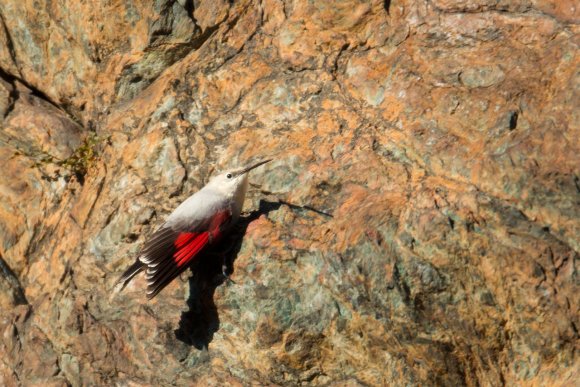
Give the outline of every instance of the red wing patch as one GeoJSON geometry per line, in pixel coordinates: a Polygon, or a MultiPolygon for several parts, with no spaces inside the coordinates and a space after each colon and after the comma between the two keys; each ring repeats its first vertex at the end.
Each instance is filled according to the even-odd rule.
{"type": "Polygon", "coordinates": [[[231,219],[231,215],[230,211],[221,211],[216,214],[212,220],[209,226],[210,238],[214,240],[220,237],[222,233],[222,227],[226,225],[229,221],[231,219]]]}
{"type": "Polygon", "coordinates": [[[173,255],[173,260],[178,267],[185,265],[191,261],[203,248],[206,245],[214,241],[220,237],[222,233],[222,228],[229,220],[231,216],[229,211],[223,211],[216,214],[211,221],[209,225],[209,230],[204,232],[196,233],[185,232],[178,235],[174,242],[175,251],[173,255]]]}
{"type": "Polygon", "coordinates": [[[185,270],[206,245],[214,242],[218,239],[231,220],[231,214],[228,209],[215,214],[209,222],[199,227],[195,231],[189,232],[185,231],[181,232],[166,228],[157,233],[149,244],[143,251],[141,261],[147,265],[146,277],[148,282],[147,298],[152,298],[158,293],[177,276],[185,270]]]}
{"type": "Polygon", "coordinates": [[[177,266],[180,267],[188,263],[209,241],[209,234],[207,231],[202,233],[181,233],[176,239],[174,243],[175,251],[173,255],[173,259],[177,266]]]}
{"type": "Polygon", "coordinates": [[[179,234],[173,243],[176,249],[179,249],[186,245],[200,233],[191,233],[185,232],[179,234]]]}

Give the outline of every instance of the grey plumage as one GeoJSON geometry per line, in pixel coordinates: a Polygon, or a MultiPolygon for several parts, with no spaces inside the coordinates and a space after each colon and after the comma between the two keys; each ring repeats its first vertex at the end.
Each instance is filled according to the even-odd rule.
{"type": "Polygon", "coordinates": [[[146,270],[147,288],[147,297],[151,299],[176,277],[184,271],[192,261],[207,245],[212,243],[231,227],[239,219],[248,186],[248,172],[271,160],[264,160],[251,166],[223,173],[216,176],[205,186],[182,203],[168,216],[164,224],[156,230],[146,242],[138,255],[137,260],[127,269],[118,281],[122,289],[141,271],[146,270]]]}

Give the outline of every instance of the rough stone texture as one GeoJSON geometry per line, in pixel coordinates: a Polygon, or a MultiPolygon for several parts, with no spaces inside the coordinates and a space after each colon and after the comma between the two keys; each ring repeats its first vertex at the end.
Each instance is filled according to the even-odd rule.
{"type": "Polygon", "coordinates": [[[575,1],[505,0],[287,1],[276,0],[196,1],[58,1],[9,0],[0,2],[0,385],[216,385],[231,384],[450,385],[571,385],[579,378],[578,341],[579,288],[576,267],[580,250],[579,9],[575,1]],[[145,238],[177,204],[203,185],[214,170],[238,165],[261,155],[277,159],[251,176],[255,185],[246,202],[247,214],[225,245],[232,246],[233,284],[223,283],[216,251],[208,252],[193,275],[184,275],[149,303],[140,277],[121,294],[113,292],[114,283],[133,258],[145,238]]]}

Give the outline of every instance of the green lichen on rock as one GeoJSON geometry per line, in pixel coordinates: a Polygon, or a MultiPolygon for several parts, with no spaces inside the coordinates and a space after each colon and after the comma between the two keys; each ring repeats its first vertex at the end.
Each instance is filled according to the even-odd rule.
{"type": "Polygon", "coordinates": [[[32,147],[27,155],[34,160],[33,167],[37,168],[41,171],[43,178],[50,181],[54,181],[61,177],[67,180],[74,176],[79,183],[83,184],[86,175],[97,158],[99,152],[98,149],[108,138],[98,136],[92,132],[84,138],[80,146],[73,151],[68,157],[61,159],[53,155],[46,151],[32,147]],[[51,168],[49,171],[46,167],[49,165],[56,166],[62,168],[51,168]]]}
{"type": "Polygon", "coordinates": [[[97,156],[97,148],[105,139],[91,132],[85,139],[81,145],[67,158],[56,163],[61,166],[74,175],[80,182],[84,182],[84,177],[95,160],[97,156]]]}

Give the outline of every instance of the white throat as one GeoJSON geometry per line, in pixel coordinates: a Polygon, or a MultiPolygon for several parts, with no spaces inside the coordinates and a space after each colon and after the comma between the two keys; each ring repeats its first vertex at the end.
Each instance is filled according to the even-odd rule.
{"type": "Polygon", "coordinates": [[[247,191],[248,187],[248,175],[244,174],[241,178],[242,180],[237,187],[233,197],[232,210],[232,216],[235,222],[238,219],[243,207],[243,205],[247,191]]]}

